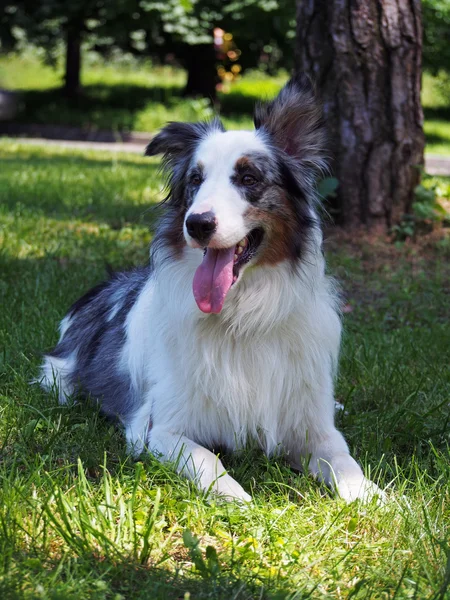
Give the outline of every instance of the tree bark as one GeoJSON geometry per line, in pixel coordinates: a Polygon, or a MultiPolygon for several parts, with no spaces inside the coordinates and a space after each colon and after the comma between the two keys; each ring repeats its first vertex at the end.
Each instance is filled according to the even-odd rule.
{"type": "Polygon", "coordinates": [[[72,24],[69,22],[66,35],[66,51],[65,72],[64,95],[70,99],[74,99],[78,97],[80,90],[81,55],[82,26],[79,24],[72,24]]]}
{"type": "Polygon", "coordinates": [[[184,53],[183,62],[188,74],[188,78],[184,92],[184,96],[201,96],[209,98],[214,101],[216,97],[216,85],[218,80],[217,76],[215,51],[213,43],[210,44],[186,45],[184,53]]]}
{"type": "Polygon", "coordinates": [[[297,0],[297,45],[296,68],[309,74],[315,83],[323,103],[325,123],[328,129],[333,171],[339,182],[337,199],[338,221],[351,227],[361,224],[389,226],[411,208],[415,186],[419,183],[424,149],[423,114],[420,101],[422,33],[420,0],[297,0]]]}

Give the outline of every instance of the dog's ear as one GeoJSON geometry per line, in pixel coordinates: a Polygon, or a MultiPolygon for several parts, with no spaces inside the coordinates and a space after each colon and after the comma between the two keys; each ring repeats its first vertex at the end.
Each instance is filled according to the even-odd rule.
{"type": "Polygon", "coordinates": [[[199,133],[197,125],[189,123],[184,123],[170,122],[153,138],[146,148],[145,153],[146,156],[153,156],[158,154],[175,155],[185,152],[189,147],[198,142],[199,137],[199,133]]]}
{"type": "Polygon", "coordinates": [[[210,122],[200,123],[189,123],[171,122],[162,129],[151,141],[148,145],[145,151],[145,156],[153,156],[159,154],[164,154],[165,158],[170,162],[188,154],[192,153],[199,141],[210,131],[215,129],[223,131],[223,126],[219,120],[216,119],[210,122]]]}
{"type": "Polygon", "coordinates": [[[266,130],[275,145],[297,161],[308,167],[320,172],[326,169],[326,163],[324,155],[324,145],[325,139],[321,116],[320,106],[316,98],[312,84],[307,75],[301,74],[293,77],[280,92],[278,96],[271,102],[258,105],[255,109],[254,121],[256,129],[266,130]]]}

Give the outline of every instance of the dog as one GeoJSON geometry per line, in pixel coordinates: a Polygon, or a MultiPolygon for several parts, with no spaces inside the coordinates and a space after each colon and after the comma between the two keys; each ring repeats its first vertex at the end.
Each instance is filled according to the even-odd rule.
{"type": "Polygon", "coordinates": [[[105,414],[116,418],[124,425],[129,451],[137,456],[147,449],[162,461],[168,461],[203,490],[212,491],[227,498],[250,502],[250,495],[226,471],[214,448],[240,449],[253,440],[268,456],[283,453],[295,469],[307,465],[309,471],[347,501],[368,500],[381,491],[366,478],[334,423],[334,380],[337,367],[341,334],[338,297],[332,280],[325,275],[316,181],[326,167],[321,113],[311,84],[305,76],[293,77],[273,101],[256,106],[253,131],[226,131],[218,118],[208,123],[169,123],[148,144],[146,156],[162,155],[162,165],[167,177],[168,195],[163,205],[164,211],[151,246],[149,266],[114,275],[74,303],[60,325],[60,338],[54,350],[45,356],[40,379],[44,389],[57,388],[61,404],[74,394],[96,398],[105,414]]]}

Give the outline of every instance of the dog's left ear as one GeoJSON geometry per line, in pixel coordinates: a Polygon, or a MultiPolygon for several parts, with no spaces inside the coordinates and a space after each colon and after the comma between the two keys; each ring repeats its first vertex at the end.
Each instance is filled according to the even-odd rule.
{"type": "Polygon", "coordinates": [[[326,169],[326,162],[324,154],[324,146],[325,138],[322,123],[320,105],[316,99],[313,87],[308,77],[303,74],[295,76],[289,81],[272,102],[256,105],[254,119],[255,128],[267,131],[274,144],[298,162],[316,171],[320,172],[326,169]]]}
{"type": "Polygon", "coordinates": [[[190,123],[184,123],[170,122],[153,138],[146,148],[145,153],[146,156],[153,156],[159,154],[163,154],[173,156],[181,153],[197,142],[201,134],[197,125],[190,123]]]}
{"type": "Polygon", "coordinates": [[[172,122],[168,123],[151,141],[146,148],[145,153],[146,156],[153,156],[159,154],[163,154],[165,159],[169,164],[181,157],[191,154],[200,140],[213,130],[224,131],[223,125],[217,118],[209,122],[192,123],[172,122]]]}

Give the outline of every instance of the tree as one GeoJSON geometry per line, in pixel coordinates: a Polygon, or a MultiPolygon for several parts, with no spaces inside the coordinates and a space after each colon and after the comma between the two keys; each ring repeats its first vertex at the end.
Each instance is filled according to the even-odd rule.
{"type": "Polygon", "coordinates": [[[332,168],[339,182],[336,206],[340,222],[352,226],[360,224],[389,226],[411,208],[415,188],[420,178],[420,168],[423,164],[424,137],[422,125],[423,115],[420,102],[422,34],[420,0],[297,0],[297,70],[307,72],[317,85],[324,107],[324,118],[328,131],[332,156],[332,168]]]}
{"type": "MultiPolygon", "coordinates": [[[[53,60],[59,43],[63,40],[65,47],[65,73],[63,91],[68,98],[75,99],[80,91],[81,49],[83,41],[89,41],[90,46],[105,51],[115,47],[133,47],[133,35],[139,28],[135,18],[140,0],[116,0],[108,3],[103,0],[43,0],[39,2],[32,0],[15,0],[7,5],[0,16],[0,39],[5,48],[12,49],[18,41],[13,31],[18,30],[25,32],[27,40],[35,45],[45,49],[48,59],[53,60]]],[[[156,19],[159,14],[157,8],[151,6],[145,14],[148,21],[156,19]]]]}
{"type": "Polygon", "coordinates": [[[282,66],[286,68],[293,66],[293,56],[295,32],[295,7],[292,0],[232,0],[228,2],[221,0],[168,0],[163,4],[149,0],[140,0],[141,11],[151,6],[158,7],[161,26],[148,41],[150,52],[157,50],[162,59],[165,53],[173,53],[187,71],[188,76],[185,95],[200,95],[214,98],[217,79],[217,68],[218,58],[214,50],[214,28],[221,28],[232,33],[240,53],[239,63],[242,70],[260,66],[261,56],[265,55],[268,60],[268,70],[277,70],[282,66]]]}
{"type": "Polygon", "coordinates": [[[244,69],[257,67],[266,69],[270,74],[278,71],[280,67],[291,70],[294,65],[295,33],[295,6],[293,0],[235,0],[223,4],[223,20],[221,27],[233,33],[237,45],[242,51],[239,61],[244,69]]]}
{"type": "Polygon", "coordinates": [[[242,69],[258,66],[263,53],[270,58],[268,67],[291,66],[295,33],[295,10],[292,0],[234,0],[225,3],[219,0],[118,0],[109,3],[102,0],[19,0],[12,0],[0,15],[0,38],[5,46],[11,47],[14,43],[14,27],[24,30],[29,41],[44,48],[51,59],[60,40],[64,40],[66,52],[64,93],[74,99],[80,91],[81,43],[106,54],[114,47],[139,55],[155,57],[163,61],[168,54],[174,55],[179,63],[188,71],[185,95],[199,95],[214,98],[217,80],[217,58],[214,47],[214,28],[220,27],[233,32],[242,53],[239,59],[242,69]]]}

